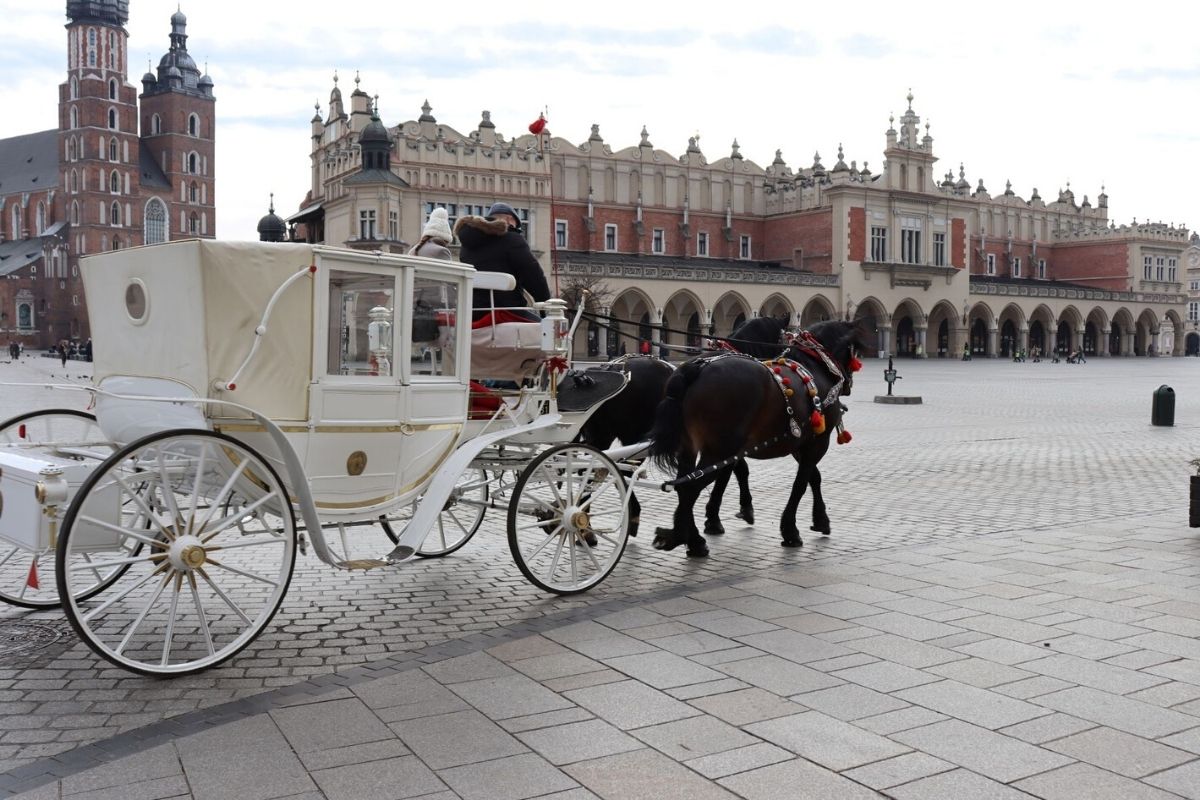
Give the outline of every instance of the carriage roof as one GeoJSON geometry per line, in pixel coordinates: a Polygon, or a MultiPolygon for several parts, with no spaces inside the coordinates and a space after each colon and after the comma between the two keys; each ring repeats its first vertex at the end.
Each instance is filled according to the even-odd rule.
{"type": "MultiPolygon", "coordinates": [[[[467,265],[378,252],[372,253],[305,244],[188,240],[98,254],[83,259],[81,267],[91,321],[97,384],[112,375],[165,378],[184,384],[200,397],[213,396],[213,383],[231,378],[253,345],[254,333],[273,294],[291,276],[311,265],[340,269],[425,267],[459,277],[470,277],[475,271],[467,265]]],[[[240,380],[235,400],[277,419],[305,419],[308,387],[313,377],[314,315],[321,312],[313,281],[304,278],[280,294],[252,365],[252,375],[240,380]]],[[[460,303],[469,304],[470,293],[463,291],[460,303]]]]}

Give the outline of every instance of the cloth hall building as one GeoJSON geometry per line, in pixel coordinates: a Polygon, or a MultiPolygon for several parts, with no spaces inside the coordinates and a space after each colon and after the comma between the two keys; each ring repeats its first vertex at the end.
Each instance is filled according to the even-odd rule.
{"type": "Polygon", "coordinates": [[[756,315],[788,315],[797,326],[831,318],[856,318],[875,332],[880,356],[957,357],[967,350],[980,357],[1006,357],[1019,350],[1113,356],[1184,354],[1200,350],[1200,333],[1188,318],[1185,256],[1200,250],[1184,228],[1150,223],[1119,225],[1109,219],[1107,195],[1078,198],[1069,186],[1048,197],[1017,195],[1010,185],[995,193],[937,165],[933,137],[911,105],[886,129],[879,171],[845,159],[840,146],[834,163],[791,167],[780,152],[764,167],[741,155],[736,140],[723,158],[708,158],[693,139],[679,156],[655,146],[644,127],[636,144],[615,149],[606,143],[597,124],[582,143],[541,132],[504,137],[486,112],[467,134],[436,120],[427,101],[417,119],[387,128],[357,78],[347,105],[336,78],[328,108],[311,119],[311,190],[290,222],[296,239],[367,249],[402,250],[416,240],[432,208],[445,205],[451,218],[481,212],[496,199],[518,208],[533,250],[562,295],[571,287],[601,289],[599,313],[615,322],[588,328],[576,347],[594,356],[636,351],[644,339],[678,349],[697,346],[705,335],[726,335],[743,320],[756,315]]]}
{"type": "Polygon", "coordinates": [[[58,88],[58,128],[0,139],[0,343],[21,342],[26,348],[43,348],[63,340],[82,341],[89,337],[86,303],[78,268],[79,257],[87,254],[190,237],[216,237],[213,80],[198,69],[187,48],[186,17],[179,11],[170,17],[169,48],[153,71],[142,76],[140,89],[129,82],[128,0],[67,0],[67,75],[58,88]]]}

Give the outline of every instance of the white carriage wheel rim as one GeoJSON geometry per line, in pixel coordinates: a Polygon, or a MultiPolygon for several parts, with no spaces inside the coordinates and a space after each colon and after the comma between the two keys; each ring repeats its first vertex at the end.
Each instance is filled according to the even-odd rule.
{"type": "Polygon", "coordinates": [[[512,554],[524,574],[540,587],[556,593],[573,594],[588,590],[606,579],[623,555],[628,536],[628,501],[624,478],[616,464],[598,448],[576,443],[557,446],[538,456],[519,480],[510,504],[509,535],[512,554]],[[520,532],[538,524],[527,520],[514,527],[513,519],[522,519],[519,506],[533,482],[541,473],[541,482],[551,488],[559,514],[565,509],[588,511],[594,508],[593,502],[605,493],[618,502],[617,510],[604,512],[605,516],[619,515],[618,529],[601,533],[598,541],[607,542],[609,546],[602,563],[596,559],[592,549],[560,518],[552,517],[539,524],[552,524],[556,527],[533,547],[526,547],[521,541],[520,532]],[[567,575],[578,576],[579,564],[590,564],[593,568],[586,578],[567,582],[554,578],[565,552],[567,575]],[[547,547],[554,551],[548,573],[540,574],[533,561],[547,547]],[[577,476],[571,474],[573,460],[579,458],[583,467],[583,456],[599,465],[588,467],[586,472],[577,476]],[[560,456],[575,453],[567,458],[563,481],[551,480],[560,456]],[[585,491],[597,485],[589,481],[600,467],[607,471],[599,490],[593,493],[585,491]],[[583,498],[590,493],[593,499],[583,498]]]}
{"type": "MultiPolygon", "coordinates": [[[[0,601],[23,608],[52,608],[60,605],[56,582],[54,578],[56,555],[53,547],[36,551],[6,540],[0,540],[0,569],[7,567],[11,575],[21,580],[21,587],[15,593],[7,590],[5,580],[0,578],[0,601]],[[28,595],[35,557],[37,562],[36,573],[40,585],[32,597],[28,595]]],[[[20,426],[45,424],[45,448],[71,433],[80,433],[83,440],[88,445],[87,449],[75,448],[73,452],[83,459],[99,442],[107,442],[93,414],[73,409],[46,409],[21,414],[0,422],[0,449],[21,444],[20,426]],[[54,419],[62,422],[63,436],[56,436],[54,419]]],[[[111,573],[103,576],[96,572],[96,582],[80,591],[80,596],[86,596],[100,589],[107,581],[117,579],[117,567],[111,573]]],[[[104,444],[105,452],[95,452],[95,460],[100,461],[116,450],[112,445],[104,444]]]]}
{"type": "MultiPolygon", "coordinates": [[[[204,581],[220,597],[221,590],[211,576],[219,570],[185,572],[169,568],[164,579],[157,579],[157,569],[133,587],[143,585],[158,586],[151,593],[151,601],[144,606],[143,615],[158,603],[159,596],[174,583],[171,617],[167,624],[163,652],[170,654],[174,630],[176,603],[194,603],[206,644],[212,652],[203,657],[164,664],[131,658],[122,653],[125,641],[115,647],[104,637],[91,631],[88,618],[89,607],[82,607],[74,596],[62,605],[72,625],[93,650],[111,662],[142,674],[179,675],[201,671],[233,657],[258,636],[278,611],[289,584],[294,565],[296,546],[295,526],[290,503],[284,502],[279,519],[282,526],[277,537],[284,550],[277,580],[265,579],[275,585],[258,606],[248,624],[244,624],[237,635],[216,649],[211,646],[212,629],[196,590],[204,581]]],[[[154,434],[132,443],[114,455],[84,483],[68,514],[68,523],[72,523],[83,508],[86,495],[114,467],[122,465],[131,456],[152,448],[159,451],[172,442],[202,441],[201,469],[189,473],[189,477],[203,468],[205,458],[215,448],[227,452],[233,449],[240,464],[253,465],[257,482],[267,486],[270,493],[286,500],[287,493],[278,477],[266,462],[251,449],[228,436],[201,430],[154,434]]],[[[60,553],[70,549],[71,525],[64,524],[59,546],[60,553]]],[[[208,520],[194,504],[189,510],[193,518],[207,524],[208,520]]],[[[120,628],[118,632],[132,638],[141,623],[136,619],[131,629],[120,628]]],[[[238,527],[236,523],[229,523],[211,539],[238,527]]],[[[218,513],[223,497],[209,503],[214,513],[218,513]]],[[[60,592],[67,579],[61,568],[58,573],[60,592]]],[[[101,595],[95,595],[100,611],[108,601],[101,595]]],[[[200,482],[197,478],[192,484],[193,498],[200,482]]],[[[229,610],[239,611],[225,599],[229,610]]],[[[250,616],[240,611],[243,620],[250,616]]],[[[234,473],[245,471],[241,468],[235,468],[234,473]]]]}

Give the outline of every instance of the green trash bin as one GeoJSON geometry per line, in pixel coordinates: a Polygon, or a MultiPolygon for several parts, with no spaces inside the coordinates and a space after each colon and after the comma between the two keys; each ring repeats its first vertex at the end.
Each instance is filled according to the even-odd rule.
{"type": "Polygon", "coordinates": [[[1166,385],[1161,385],[1153,392],[1151,424],[1155,426],[1173,426],[1175,409],[1175,394],[1173,389],[1166,385]]]}

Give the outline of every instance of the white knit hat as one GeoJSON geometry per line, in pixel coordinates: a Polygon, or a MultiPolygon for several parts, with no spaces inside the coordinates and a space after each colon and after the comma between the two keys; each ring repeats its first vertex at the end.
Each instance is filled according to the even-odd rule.
{"type": "Polygon", "coordinates": [[[447,210],[443,207],[437,207],[431,213],[428,221],[423,229],[422,236],[428,236],[432,238],[440,239],[447,243],[453,241],[453,236],[448,221],[448,217],[447,210]]]}

